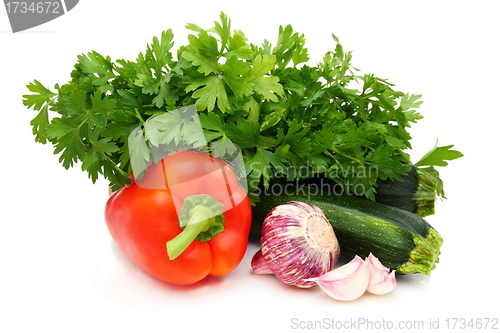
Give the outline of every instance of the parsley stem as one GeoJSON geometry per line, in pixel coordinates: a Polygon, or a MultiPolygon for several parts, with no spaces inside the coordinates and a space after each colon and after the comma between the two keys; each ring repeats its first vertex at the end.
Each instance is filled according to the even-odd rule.
{"type": "Polygon", "coordinates": [[[145,121],[142,117],[137,108],[135,110],[135,114],[137,118],[140,122],[140,126],[143,126],[145,122],[145,121]]]}

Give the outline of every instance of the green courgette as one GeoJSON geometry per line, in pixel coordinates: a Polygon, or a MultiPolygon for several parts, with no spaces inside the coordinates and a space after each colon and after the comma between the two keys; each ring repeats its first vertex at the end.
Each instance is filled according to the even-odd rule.
{"type": "MultiPolygon", "coordinates": [[[[435,206],[438,195],[439,179],[432,174],[423,169],[413,166],[407,175],[403,175],[401,180],[384,180],[378,179],[374,201],[376,202],[402,209],[413,213],[419,216],[424,217],[435,214],[435,206]]],[[[323,194],[327,192],[333,195],[337,193],[335,188],[336,184],[333,180],[327,178],[320,174],[305,180],[300,180],[301,184],[305,184],[312,185],[322,190],[323,194]]],[[[361,197],[366,198],[361,194],[357,194],[361,197]]]]}
{"type": "Polygon", "coordinates": [[[435,213],[435,207],[437,195],[438,179],[428,172],[413,165],[411,171],[407,174],[402,176],[402,180],[378,180],[375,195],[375,201],[381,203],[406,210],[422,217],[426,217],[435,213]]]}
{"type": "Polygon", "coordinates": [[[348,259],[358,255],[366,258],[371,252],[387,267],[401,274],[423,273],[429,275],[439,261],[440,248],[443,241],[438,232],[425,220],[421,217],[405,210],[352,196],[314,193],[303,184],[288,184],[280,188],[282,192],[266,193],[260,193],[260,200],[252,209],[253,218],[251,234],[255,236],[260,235],[263,220],[272,208],[290,201],[300,201],[314,205],[321,208],[332,225],[339,242],[342,256],[348,259]]]}

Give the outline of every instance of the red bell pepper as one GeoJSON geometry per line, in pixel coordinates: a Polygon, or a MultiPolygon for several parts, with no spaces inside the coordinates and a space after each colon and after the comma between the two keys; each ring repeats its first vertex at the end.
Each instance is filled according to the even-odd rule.
{"type": "Polygon", "coordinates": [[[148,273],[162,280],[179,285],[193,284],[208,276],[222,276],[234,270],[241,261],[246,251],[251,221],[251,206],[245,191],[240,187],[230,166],[221,160],[202,153],[191,151],[182,151],[166,157],[156,164],[150,166],[140,181],[136,181],[114,193],[108,200],[105,210],[105,219],[111,235],[119,249],[138,266],[148,273]]]}

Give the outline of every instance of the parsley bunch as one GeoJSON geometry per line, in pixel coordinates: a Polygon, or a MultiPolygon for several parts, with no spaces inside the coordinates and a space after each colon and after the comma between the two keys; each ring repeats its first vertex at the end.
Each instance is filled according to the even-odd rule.
{"type": "MultiPolygon", "coordinates": [[[[170,29],[153,39],[134,61],[120,59],[115,61],[94,51],[78,56],[69,82],[49,89],[36,80],[27,86],[31,94],[24,95],[23,104],[39,112],[31,122],[36,142],[53,144],[63,166],[68,169],[78,162],[94,183],[102,174],[116,190],[127,183],[135,160],[147,161],[150,155],[144,141],[134,140],[133,132],[143,128],[156,129],[158,133],[149,142],[167,143],[176,139],[191,143],[201,139],[181,117],[172,117],[157,129],[155,119],[170,111],[195,105],[206,142],[215,143],[232,143],[240,148],[244,159],[250,194],[256,201],[258,185],[269,187],[270,182],[282,179],[288,181],[310,177],[320,173],[342,185],[354,188],[361,185],[367,198],[373,199],[378,180],[399,179],[411,170],[411,162],[406,150],[411,148],[408,127],[423,117],[416,111],[422,102],[420,95],[407,94],[394,89],[394,85],[371,74],[360,75],[359,70],[351,65],[352,53],[344,51],[336,36],[332,35],[336,46],[315,66],[310,65],[304,35],[294,32],[291,26],[280,27],[275,45],[266,40],[260,45],[250,44],[242,31],[231,29],[231,20],[223,12],[210,30],[193,24],[186,25],[194,33],[188,36],[188,43],[173,51],[174,35],[170,29]]],[[[229,145],[214,145],[213,155],[220,157],[230,154],[229,145]]]]}

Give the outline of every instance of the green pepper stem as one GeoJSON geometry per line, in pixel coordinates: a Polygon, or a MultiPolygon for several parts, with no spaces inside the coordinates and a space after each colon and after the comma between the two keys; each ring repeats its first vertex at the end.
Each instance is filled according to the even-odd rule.
{"type": "Polygon", "coordinates": [[[193,241],[197,239],[203,242],[212,239],[217,234],[223,231],[223,225],[222,204],[210,196],[206,195],[198,195],[185,198],[180,214],[179,224],[184,228],[182,232],[166,243],[167,254],[172,261],[186,250],[193,241]]]}

